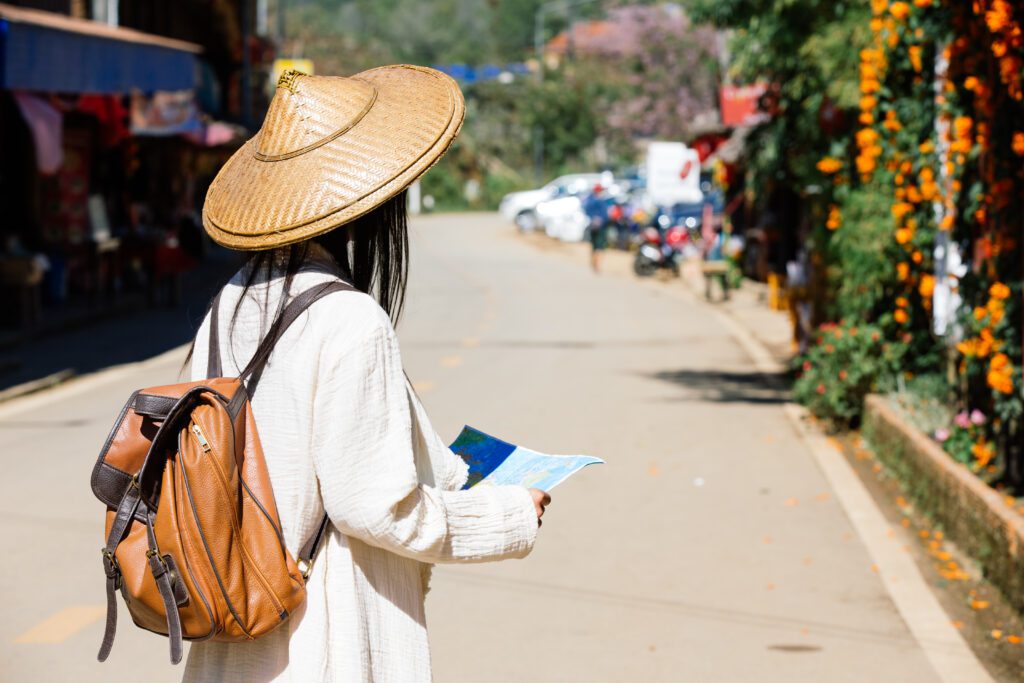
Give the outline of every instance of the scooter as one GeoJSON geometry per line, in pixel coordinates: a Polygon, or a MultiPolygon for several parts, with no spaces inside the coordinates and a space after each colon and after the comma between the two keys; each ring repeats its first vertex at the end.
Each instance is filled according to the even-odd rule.
{"type": "Polygon", "coordinates": [[[682,259],[682,249],[687,237],[685,229],[681,226],[674,226],[666,229],[664,234],[656,227],[649,227],[644,229],[641,234],[641,241],[635,257],[633,267],[636,275],[642,277],[652,276],[659,270],[664,269],[669,270],[673,276],[678,277],[680,273],[680,263],[682,259]]]}

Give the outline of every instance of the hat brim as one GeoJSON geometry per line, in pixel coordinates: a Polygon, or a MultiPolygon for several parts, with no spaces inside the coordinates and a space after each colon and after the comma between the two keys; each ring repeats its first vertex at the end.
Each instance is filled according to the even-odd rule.
{"type": "Polygon", "coordinates": [[[460,131],[466,109],[456,81],[439,71],[416,66],[401,65],[376,68],[351,77],[371,84],[376,89],[376,100],[363,117],[341,136],[300,155],[273,161],[260,160],[256,154],[260,134],[246,142],[226,163],[209,187],[203,210],[203,224],[210,237],[219,244],[236,250],[265,250],[299,242],[319,235],[364,215],[405,189],[440,159],[460,131]]]}

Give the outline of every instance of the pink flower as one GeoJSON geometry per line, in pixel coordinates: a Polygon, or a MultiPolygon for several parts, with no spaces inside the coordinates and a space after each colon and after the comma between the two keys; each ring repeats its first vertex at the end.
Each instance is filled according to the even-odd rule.
{"type": "Polygon", "coordinates": [[[820,395],[824,395],[826,392],[826,388],[824,384],[819,384],[816,389],[817,393],[820,395]]]}
{"type": "Polygon", "coordinates": [[[966,429],[970,427],[970,419],[966,411],[962,411],[955,416],[954,421],[956,425],[962,429],[966,429]]]}
{"type": "Polygon", "coordinates": [[[985,415],[980,410],[976,409],[970,413],[970,421],[975,425],[981,426],[985,424],[987,420],[985,415]]]}
{"type": "Polygon", "coordinates": [[[948,429],[944,428],[938,428],[934,434],[934,438],[937,442],[942,443],[949,439],[950,433],[948,429]]]}

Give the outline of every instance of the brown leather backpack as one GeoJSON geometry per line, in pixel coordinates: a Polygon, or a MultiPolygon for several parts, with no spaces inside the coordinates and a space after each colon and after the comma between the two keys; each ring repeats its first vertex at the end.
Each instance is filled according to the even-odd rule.
{"type": "Polygon", "coordinates": [[[305,598],[305,582],[328,521],[325,515],[295,562],[285,547],[275,501],[250,403],[273,346],[293,321],[320,297],[354,288],[337,280],[305,291],[288,304],[238,379],[221,377],[217,321],[219,294],[212,307],[208,375],[211,379],[139,390],[131,395],[100,453],[91,481],[94,493],[106,506],[106,546],[102,549],[107,595],[106,633],[97,659],[104,661],[110,653],[116,628],[117,609],[115,593],[119,588],[136,626],[170,637],[170,660],[177,665],[182,655],[182,639],[233,642],[255,639],[281,625],[305,598]]]}

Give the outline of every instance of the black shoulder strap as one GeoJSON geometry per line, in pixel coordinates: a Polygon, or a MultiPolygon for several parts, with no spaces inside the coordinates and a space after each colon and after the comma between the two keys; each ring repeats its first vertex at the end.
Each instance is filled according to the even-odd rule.
{"type": "MultiPolygon", "coordinates": [[[[269,358],[269,354],[291,324],[308,308],[319,299],[334,292],[345,291],[359,291],[349,283],[339,280],[335,280],[311,288],[305,291],[287,304],[281,317],[271,328],[261,342],[249,363],[241,373],[239,378],[246,381],[246,392],[251,397],[254,393],[260,378],[269,358]]],[[[319,522],[315,533],[301,548],[297,562],[304,579],[308,579],[312,569],[313,561],[329,524],[329,516],[325,513],[319,522]]],[[[210,340],[208,370],[208,377],[218,377],[222,372],[220,357],[217,310],[220,302],[219,293],[212,306],[210,322],[210,340]]]]}

